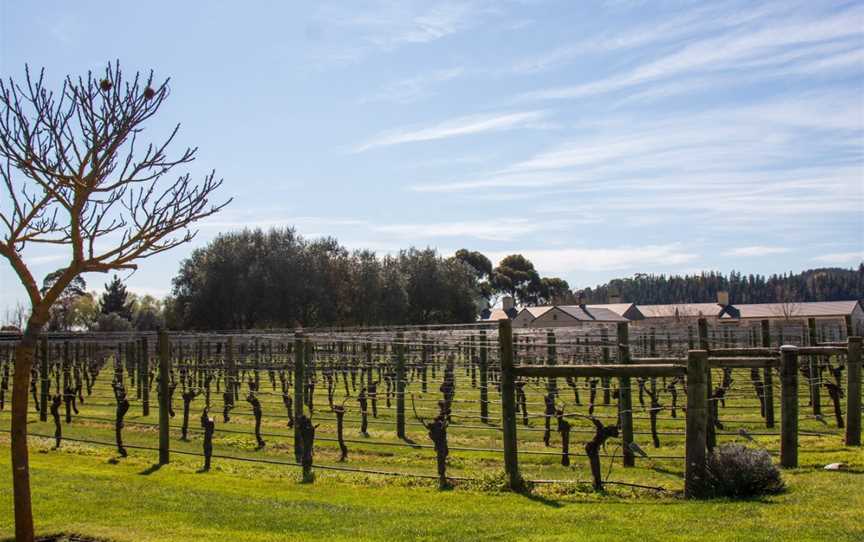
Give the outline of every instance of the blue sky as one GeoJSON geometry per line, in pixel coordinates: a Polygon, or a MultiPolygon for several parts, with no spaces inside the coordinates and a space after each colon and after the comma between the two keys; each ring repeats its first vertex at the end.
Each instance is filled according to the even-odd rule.
{"type": "MultiPolygon", "coordinates": [[[[853,2],[516,1],[414,2],[153,2],[0,2],[0,75],[21,77],[25,63],[46,69],[51,80],[100,68],[118,58],[127,70],[156,70],[157,76],[172,77],[172,95],[147,132],[156,139],[177,122],[183,123],[177,144],[201,147],[191,173],[200,176],[213,167],[226,180],[222,192],[235,200],[226,211],[202,224],[196,243],[145,261],[127,280],[133,290],[165,296],[181,259],[220,232],[250,226],[293,225],[306,236],[334,235],[348,247],[392,251],[412,245],[436,247],[446,254],[463,247],[482,251],[495,260],[514,251],[527,255],[544,274],[560,275],[577,288],[637,272],[684,273],[708,269],[771,273],[829,265],[854,266],[864,258],[864,4],[853,2]]],[[[0,265],[0,309],[25,298],[13,272],[0,265]]],[[[27,253],[40,278],[61,265],[65,255],[54,250],[27,253]]],[[[91,288],[100,289],[108,277],[87,276],[91,288]]]]}

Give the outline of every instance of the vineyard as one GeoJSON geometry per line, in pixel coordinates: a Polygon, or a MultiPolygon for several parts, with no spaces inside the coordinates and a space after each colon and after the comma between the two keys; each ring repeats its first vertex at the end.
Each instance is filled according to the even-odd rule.
{"type": "MultiPolygon", "coordinates": [[[[316,471],[338,471],[433,480],[442,488],[499,479],[512,489],[545,484],[565,484],[598,489],[616,485],[652,492],[683,492],[697,497],[706,451],[728,441],[766,449],[783,467],[797,467],[799,450],[823,442],[861,444],[860,339],[843,337],[843,328],[815,331],[804,322],[748,327],[711,326],[702,320],[658,326],[597,324],[552,330],[511,330],[509,322],[458,326],[218,333],[102,334],[45,337],[32,375],[30,436],[49,440],[59,449],[74,443],[110,448],[121,458],[130,453],[158,454],[159,465],[170,462],[172,454],[198,456],[202,470],[227,462],[257,463],[272,468],[300,468],[305,481],[312,482],[316,471]]],[[[8,433],[8,399],[14,340],[1,345],[0,427],[8,433]]]]}

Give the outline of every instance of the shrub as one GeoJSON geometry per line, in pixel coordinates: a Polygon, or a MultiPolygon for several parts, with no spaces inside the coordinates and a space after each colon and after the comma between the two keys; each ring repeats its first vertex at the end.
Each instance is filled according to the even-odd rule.
{"type": "Polygon", "coordinates": [[[708,494],[715,497],[746,498],[782,492],[785,488],[780,472],[773,463],[767,451],[759,449],[752,449],[740,444],[724,444],[714,450],[708,459],[707,466],[706,489],[708,494]]]}

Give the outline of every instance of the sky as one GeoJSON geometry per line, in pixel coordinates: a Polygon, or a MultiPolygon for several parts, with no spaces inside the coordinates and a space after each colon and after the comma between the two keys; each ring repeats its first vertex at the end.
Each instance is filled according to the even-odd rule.
{"type": "MultiPolygon", "coordinates": [[[[690,273],[709,270],[770,274],[827,266],[853,267],[864,259],[864,4],[853,1],[559,1],[526,0],[285,2],[73,2],[0,0],[0,77],[22,79],[25,64],[44,70],[56,88],[65,75],[98,71],[117,58],[126,72],[155,70],[157,78],[170,77],[171,96],[143,134],[157,142],[179,121],[182,129],[172,149],[199,146],[197,161],[185,170],[200,179],[213,168],[225,180],[220,195],[235,198],[223,212],[202,222],[195,242],[141,262],[138,271],[121,273],[132,291],[166,296],[181,261],[221,232],[251,227],[293,226],[306,237],[333,236],[348,247],[388,253],[411,246],[434,247],[447,256],[461,247],[482,251],[494,261],[515,251],[528,256],[543,275],[561,276],[578,288],[637,273],[690,273]]],[[[26,252],[37,279],[65,264],[70,255],[55,248],[26,252]]],[[[26,299],[24,291],[8,264],[0,265],[0,311],[26,299]]],[[[101,290],[110,277],[88,274],[89,288],[101,290]]]]}

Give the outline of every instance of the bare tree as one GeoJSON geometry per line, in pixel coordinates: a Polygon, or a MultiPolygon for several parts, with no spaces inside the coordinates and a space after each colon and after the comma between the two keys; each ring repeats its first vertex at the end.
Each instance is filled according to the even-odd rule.
{"type": "Polygon", "coordinates": [[[217,212],[231,201],[213,204],[209,199],[222,183],[212,171],[199,183],[192,182],[188,173],[168,178],[174,168],[193,162],[197,148],[188,148],[173,159],[165,153],[178,132],[179,123],[162,143],[141,144],[144,123],[154,116],[169,95],[168,79],[156,84],[152,73],[124,78],[119,62],[107,65],[103,76],[66,77],[58,93],[48,89],[43,69],[36,77],[26,67],[24,81],[0,80],[0,187],[4,192],[0,206],[0,253],[16,272],[30,299],[31,312],[16,352],[13,386],[11,446],[16,534],[16,541],[31,541],[34,535],[30,493],[26,419],[30,375],[37,338],[50,317],[50,309],[69,284],[82,273],[137,269],[137,261],[168,250],[191,240],[196,233],[188,228],[196,221],[217,212]],[[69,251],[68,262],[48,289],[41,292],[23,254],[29,245],[56,245],[69,251]]]}
{"type": "Polygon", "coordinates": [[[19,300],[12,309],[7,307],[5,311],[4,319],[2,323],[4,328],[8,327],[18,331],[22,329],[28,316],[28,309],[19,300]]]}

